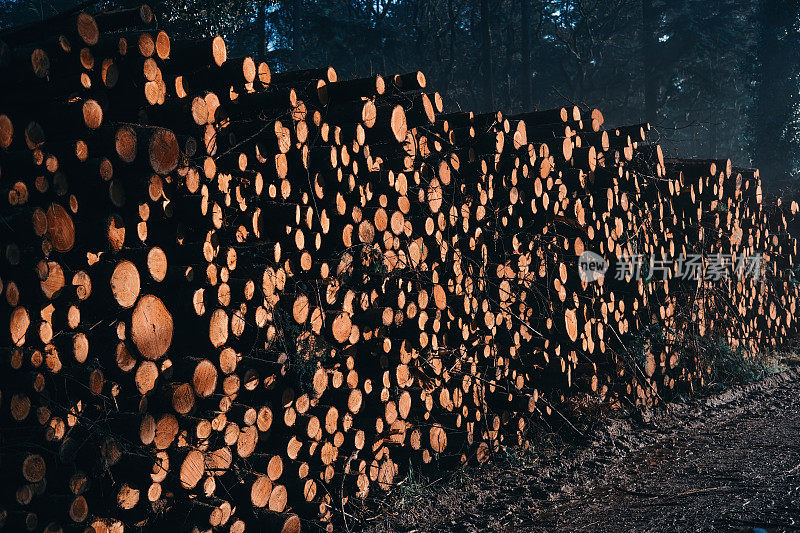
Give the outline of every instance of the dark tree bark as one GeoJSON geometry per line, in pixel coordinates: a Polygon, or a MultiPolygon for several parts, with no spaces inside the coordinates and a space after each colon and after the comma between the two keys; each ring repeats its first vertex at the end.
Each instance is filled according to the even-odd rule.
{"type": "Polygon", "coordinates": [[[260,0],[257,5],[258,12],[257,13],[257,33],[259,41],[256,52],[259,59],[262,60],[266,57],[267,42],[266,23],[266,0],[260,0]]]}
{"type": "Polygon", "coordinates": [[[751,120],[753,136],[753,162],[761,171],[766,183],[780,185],[789,181],[793,173],[798,145],[794,104],[799,88],[795,78],[798,64],[798,35],[794,27],[800,12],[800,3],[796,0],[762,0],[757,18],[759,23],[756,57],[759,70],[757,74],[757,87],[751,120]]]}
{"type": "Polygon", "coordinates": [[[486,109],[494,109],[494,96],[493,91],[494,81],[492,60],[491,53],[491,42],[488,0],[481,0],[480,8],[481,14],[480,28],[481,40],[481,61],[483,68],[483,90],[486,109]]]}
{"type": "Polygon", "coordinates": [[[292,0],[292,21],[293,25],[292,32],[293,60],[295,66],[299,68],[302,58],[302,35],[301,0],[292,0]]]}
{"type": "Polygon", "coordinates": [[[716,158],[717,156],[719,140],[719,125],[721,119],[720,114],[716,112],[716,108],[712,106],[709,110],[709,154],[712,158],[716,158]]]}
{"type": "Polygon", "coordinates": [[[657,101],[658,97],[658,81],[656,78],[656,57],[655,49],[656,45],[654,32],[655,14],[652,4],[652,0],[642,0],[642,23],[641,44],[642,52],[644,84],[644,98],[645,120],[651,124],[655,125],[657,117],[658,105],[657,101]]]}
{"type": "Polygon", "coordinates": [[[504,101],[500,100],[500,105],[507,108],[517,97],[519,88],[515,86],[517,76],[513,75],[514,71],[519,69],[514,69],[514,56],[517,52],[516,33],[516,28],[512,17],[509,17],[508,23],[505,29],[505,59],[503,67],[504,70],[503,75],[505,87],[504,95],[504,101]]]}
{"type": "Polygon", "coordinates": [[[447,6],[448,12],[448,23],[449,45],[449,59],[444,86],[446,90],[449,89],[456,63],[455,54],[455,50],[456,28],[455,30],[456,17],[455,8],[452,0],[448,0],[447,6]]]}
{"type": "Polygon", "coordinates": [[[532,78],[530,55],[531,57],[530,44],[530,0],[521,0],[521,40],[522,65],[521,78],[522,104],[524,109],[531,109],[531,76],[532,78]]]}

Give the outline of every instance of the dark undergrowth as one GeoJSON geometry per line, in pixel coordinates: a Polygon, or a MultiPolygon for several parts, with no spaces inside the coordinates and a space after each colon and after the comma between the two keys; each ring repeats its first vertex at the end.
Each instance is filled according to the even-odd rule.
{"type": "MultiPolygon", "coordinates": [[[[616,409],[586,408],[594,403],[589,397],[563,405],[560,415],[531,421],[528,448],[501,445],[486,464],[469,463],[456,469],[438,469],[429,465],[423,468],[412,464],[404,465],[406,474],[388,491],[371,493],[367,499],[347,509],[339,526],[343,530],[402,530],[403,516],[414,516],[443,493],[456,492],[452,489],[496,473],[513,469],[531,476],[540,476],[539,465],[556,461],[570,450],[592,442],[598,428],[614,418],[629,419],[632,429],[646,422],[655,412],[644,412],[632,405],[616,409]]],[[[699,346],[703,362],[710,370],[706,386],[696,394],[702,396],[714,394],[735,386],[759,380],[793,366],[800,366],[800,359],[794,349],[752,355],[741,349],[733,349],[721,339],[703,340],[699,346]]],[[[678,401],[688,399],[683,394],[673,398],[678,401]]],[[[546,489],[542,487],[542,496],[546,496],[546,489]]]]}
{"type": "Polygon", "coordinates": [[[709,366],[711,370],[710,375],[711,379],[706,388],[711,392],[716,392],[733,386],[758,380],[785,369],[787,361],[791,360],[791,353],[779,352],[769,352],[750,354],[742,348],[734,349],[722,339],[703,340],[703,352],[710,362],[709,366]]]}

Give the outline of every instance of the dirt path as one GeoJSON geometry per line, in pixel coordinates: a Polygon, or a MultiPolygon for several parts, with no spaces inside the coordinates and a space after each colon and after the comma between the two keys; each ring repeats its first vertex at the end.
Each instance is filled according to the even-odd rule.
{"type": "Polygon", "coordinates": [[[449,481],[419,488],[410,487],[393,494],[393,508],[386,507],[368,522],[374,531],[549,531],[672,532],[749,531],[752,526],[774,531],[800,531],[800,372],[794,370],[708,398],[670,406],[669,412],[644,425],[615,420],[594,432],[590,442],[545,458],[504,460],[485,468],[462,471],[449,481]]]}

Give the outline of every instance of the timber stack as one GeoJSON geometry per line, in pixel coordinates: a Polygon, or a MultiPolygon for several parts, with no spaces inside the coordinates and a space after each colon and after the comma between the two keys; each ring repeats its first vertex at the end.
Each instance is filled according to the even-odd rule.
{"type": "Polygon", "coordinates": [[[785,230],[798,205],[766,205],[757,170],[732,167],[729,160],[668,160],[648,138],[648,124],[607,129],[600,111],[572,107],[519,114],[444,112],[441,96],[428,88],[422,72],[340,80],[333,68],[277,72],[249,57],[229,58],[222,37],[175,42],[158,29],[148,6],[91,15],[80,10],[4,34],[0,46],[1,321],[4,330],[0,398],[3,481],[0,522],[6,531],[136,531],[173,527],[180,531],[295,531],[315,525],[332,530],[335,515],[373,491],[388,490],[410,467],[444,468],[487,459],[502,446],[529,446],[531,425],[542,420],[558,424],[564,405],[583,397],[613,407],[626,402],[649,406],[678,391],[693,390],[712,380],[713,362],[697,343],[717,339],[747,354],[774,349],[796,337],[798,242],[785,230]],[[647,276],[617,268],[632,256],[651,264],[691,256],[705,273],[722,257],[735,264],[761,258],[760,277],[735,267],[721,280],[682,276],[680,261],[647,276]],[[587,251],[601,256],[610,270],[598,280],[580,278],[579,260],[587,251]]]}

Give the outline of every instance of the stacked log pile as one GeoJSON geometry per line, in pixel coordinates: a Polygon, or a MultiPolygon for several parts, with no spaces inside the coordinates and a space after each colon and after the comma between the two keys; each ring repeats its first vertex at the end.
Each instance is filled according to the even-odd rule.
{"type": "Polygon", "coordinates": [[[648,143],[648,124],[607,129],[600,111],[566,108],[512,115],[447,112],[420,72],[340,81],[332,68],[276,73],[251,58],[229,58],[222,38],[174,41],[156,28],[148,6],[94,15],[77,12],[4,34],[0,50],[0,183],[3,187],[0,286],[5,340],[0,394],[3,485],[0,522],[9,531],[116,531],[172,527],[180,531],[300,530],[303,521],[331,529],[335,514],[373,491],[387,490],[412,464],[440,468],[487,459],[502,445],[528,446],[532,421],[559,419],[561,406],[575,397],[650,405],[677,390],[693,389],[707,382],[714,361],[696,347],[698,339],[719,339],[749,354],[781,346],[798,335],[795,321],[797,244],[785,229],[798,206],[765,206],[757,170],[733,168],[729,161],[665,160],[657,144],[648,143]],[[724,280],[684,279],[672,259],[693,254],[707,270],[721,253],[731,261],[763,257],[760,278],[734,268],[724,280]],[[625,257],[671,260],[664,276],[615,275],[625,257]],[[604,278],[586,282],[579,277],[579,258],[586,250],[601,255],[611,266],[604,278]]]}

